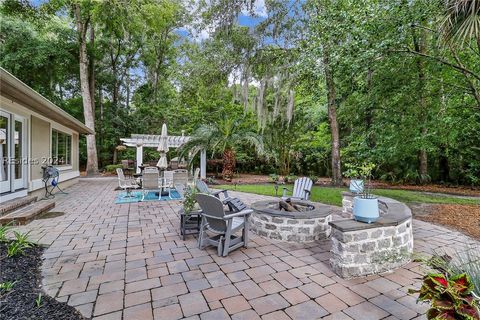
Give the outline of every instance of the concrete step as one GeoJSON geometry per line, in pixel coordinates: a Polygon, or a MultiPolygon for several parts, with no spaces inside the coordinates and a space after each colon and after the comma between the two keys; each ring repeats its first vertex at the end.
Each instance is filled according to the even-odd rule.
{"type": "Polygon", "coordinates": [[[24,197],[10,200],[0,204],[0,217],[26,206],[31,204],[37,201],[37,197],[35,196],[28,196],[24,197]]]}
{"type": "Polygon", "coordinates": [[[38,215],[44,213],[55,207],[55,201],[39,201],[20,208],[1,217],[0,218],[0,225],[9,223],[13,221],[15,225],[16,224],[25,224],[30,221],[34,219],[38,215]]]}

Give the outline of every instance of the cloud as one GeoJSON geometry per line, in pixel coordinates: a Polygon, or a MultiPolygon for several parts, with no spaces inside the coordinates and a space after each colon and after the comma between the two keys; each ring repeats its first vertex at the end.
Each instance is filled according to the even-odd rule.
{"type": "Polygon", "coordinates": [[[265,0],[259,0],[254,2],[253,12],[260,17],[267,17],[268,15],[265,3],[265,0]]]}

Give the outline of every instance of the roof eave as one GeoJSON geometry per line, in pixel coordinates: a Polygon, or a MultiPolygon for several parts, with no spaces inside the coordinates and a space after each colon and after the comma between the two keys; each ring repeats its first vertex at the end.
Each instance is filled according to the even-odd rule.
{"type": "Polygon", "coordinates": [[[50,117],[61,124],[82,134],[95,134],[95,132],[84,124],[60,108],[27,85],[7,71],[0,67],[1,84],[0,89],[2,95],[5,95],[31,110],[50,117]],[[23,96],[19,96],[20,92],[23,96]]]}

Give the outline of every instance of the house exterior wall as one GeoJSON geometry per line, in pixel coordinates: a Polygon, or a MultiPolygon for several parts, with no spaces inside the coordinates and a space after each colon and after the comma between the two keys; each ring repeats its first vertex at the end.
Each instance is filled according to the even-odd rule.
{"type": "Polygon", "coordinates": [[[29,109],[7,96],[0,94],[0,108],[8,113],[12,113],[26,119],[27,153],[24,157],[28,164],[27,185],[28,193],[45,187],[42,181],[42,166],[50,163],[51,159],[51,151],[52,129],[58,130],[71,136],[71,165],[57,166],[60,171],[60,182],[65,182],[72,180],[69,184],[80,175],[79,170],[79,134],[78,132],[66,127],[60,123],[52,120],[43,115],[29,109]]]}
{"type": "Polygon", "coordinates": [[[30,146],[31,154],[30,168],[31,180],[36,180],[42,178],[42,171],[41,167],[45,164],[45,161],[49,158],[50,154],[51,136],[50,137],[51,129],[50,123],[39,118],[31,115],[31,124],[30,128],[31,136],[31,142],[30,146]]]}

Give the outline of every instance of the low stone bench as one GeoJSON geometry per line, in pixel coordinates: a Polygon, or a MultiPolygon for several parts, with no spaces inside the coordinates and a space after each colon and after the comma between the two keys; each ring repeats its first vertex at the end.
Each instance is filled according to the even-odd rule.
{"type": "MultiPolygon", "coordinates": [[[[412,217],[411,210],[405,204],[389,198],[379,197],[380,217],[376,222],[368,224],[350,219],[333,221],[329,223],[332,228],[331,238],[332,244],[330,264],[335,273],[344,278],[349,278],[391,271],[411,261],[413,250],[412,217]]],[[[353,195],[344,191],[343,196],[344,212],[351,214],[353,195]]]]}

